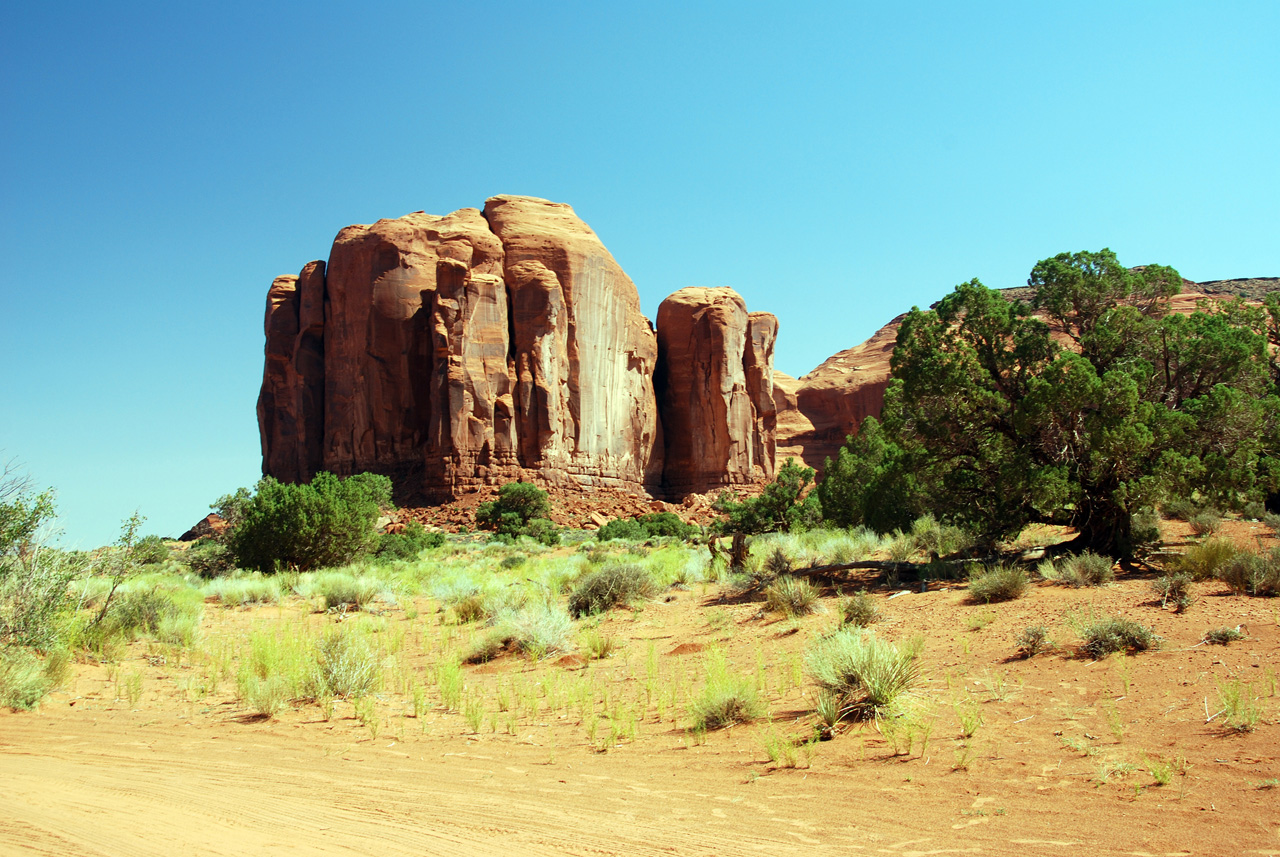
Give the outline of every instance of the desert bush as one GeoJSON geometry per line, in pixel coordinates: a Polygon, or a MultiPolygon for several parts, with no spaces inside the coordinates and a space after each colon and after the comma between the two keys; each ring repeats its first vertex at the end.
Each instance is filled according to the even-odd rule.
{"type": "Polygon", "coordinates": [[[1149,628],[1125,617],[1095,616],[1091,614],[1071,617],[1067,620],[1082,641],[1081,649],[1095,659],[1101,659],[1112,653],[1122,651],[1131,653],[1149,650],[1159,645],[1160,637],[1149,628]]]}
{"type": "Polygon", "coordinates": [[[1203,509],[1189,498],[1181,497],[1176,497],[1164,501],[1161,505],[1161,509],[1166,517],[1187,521],[1203,509]]]}
{"type": "Polygon", "coordinates": [[[1260,521],[1264,519],[1267,513],[1264,503],[1256,501],[1248,501],[1241,506],[1240,511],[1243,518],[1251,520],[1260,521]]]}
{"type": "Polygon", "coordinates": [[[645,514],[629,519],[615,519],[608,522],[597,531],[597,540],[604,541],[618,539],[636,541],[657,537],[671,537],[687,540],[697,531],[696,527],[686,524],[671,511],[645,514]]]}
{"type": "Polygon", "coordinates": [[[1043,562],[1037,569],[1042,576],[1054,582],[1073,587],[1100,586],[1114,581],[1113,559],[1088,551],[1074,556],[1066,557],[1055,563],[1043,562]]]}
{"type": "Polygon", "coordinates": [[[191,646],[198,634],[202,605],[197,592],[191,591],[178,592],[160,588],[138,588],[123,591],[109,604],[102,621],[86,631],[87,641],[92,647],[100,642],[100,638],[117,637],[127,641],[142,635],[150,636],[162,642],[184,646],[191,646]]]}
{"type": "Polygon", "coordinates": [[[873,631],[846,627],[815,641],[806,652],[806,661],[810,674],[823,689],[836,693],[842,698],[844,711],[865,715],[876,715],[892,705],[915,684],[919,674],[917,659],[918,652],[907,648],[901,649],[889,642],[876,637],[873,631]]]}
{"type": "Polygon", "coordinates": [[[783,574],[765,589],[766,609],[788,616],[806,615],[815,611],[818,600],[818,591],[806,580],[783,574]]]}
{"type": "Polygon", "coordinates": [[[366,641],[354,632],[339,627],[329,630],[316,645],[314,653],[315,670],[310,695],[316,698],[336,697],[341,698],[359,697],[376,689],[381,675],[378,660],[366,641]]]}
{"type": "Polygon", "coordinates": [[[321,598],[324,610],[364,609],[382,594],[383,587],[378,581],[370,577],[356,575],[342,570],[318,574],[312,582],[312,591],[321,598]]]}
{"type": "Polygon", "coordinates": [[[278,581],[257,576],[250,577],[220,578],[210,582],[203,590],[207,595],[218,599],[221,604],[228,607],[241,606],[249,604],[278,603],[281,597],[281,588],[278,581]]]}
{"type": "Polygon", "coordinates": [[[589,573],[582,578],[569,597],[568,610],[575,618],[604,612],[616,606],[628,604],[636,600],[649,597],[653,594],[653,581],[648,571],[637,564],[619,564],[606,567],[589,573]]]}
{"type": "Polygon", "coordinates": [[[589,658],[593,660],[605,659],[611,656],[617,648],[617,642],[614,637],[601,633],[598,629],[590,628],[581,633],[582,649],[586,652],[589,658]]]}
{"type": "Polygon", "coordinates": [[[212,539],[201,539],[192,544],[182,556],[180,561],[198,576],[204,579],[212,579],[229,574],[235,567],[234,555],[226,545],[212,539]]]}
{"type": "Polygon", "coordinates": [[[321,472],[309,484],[287,485],[265,476],[238,511],[238,520],[228,538],[230,548],[239,567],[270,573],[283,568],[309,569],[338,566],[375,550],[379,538],[375,526],[380,510],[390,506],[391,481],[385,476],[363,473],[344,479],[321,472]]]}
{"type": "Polygon", "coordinates": [[[608,522],[597,531],[597,539],[601,541],[618,540],[639,541],[648,537],[648,532],[635,518],[629,519],[618,518],[608,522]]]}
{"type": "Polygon", "coordinates": [[[912,523],[910,534],[916,546],[921,550],[941,556],[946,556],[964,550],[972,545],[972,535],[958,526],[940,524],[932,514],[925,514],[912,523]]]}
{"type": "Polygon", "coordinates": [[[163,539],[157,535],[147,535],[138,540],[135,549],[135,558],[139,565],[150,565],[161,564],[169,559],[170,552],[163,539]]]}
{"type": "Polygon", "coordinates": [[[1280,514],[1268,512],[1263,515],[1261,519],[1264,524],[1274,531],[1280,532],[1280,514]]]}
{"type": "Polygon", "coordinates": [[[1190,575],[1193,580],[1205,580],[1216,576],[1219,571],[1238,551],[1233,542],[1228,539],[1220,537],[1212,537],[1189,547],[1176,563],[1176,569],[1190,575]]]}
{"type": "Polygon", "coordinates": [[[379,562],[410,561],[417,559],[422,551],[442,546],[445,541],[445,534],[438,532],[428,532],[422,524],[416,520],[409,522],[401,532],[384,534],[379,537],[375,557],[379,562]]]}
{"type": "Polygon", "coordinates": [[[1280,548],[1274,548],[1264,555],[1247,552],[1237,553],[1218,567],[1215,576],[1238,594],[1268,597],[1280,596],[1280,548]]]}
{"type": "Polygon", "coordinates": [[[561,607],[535,602],[514,611],[505,613],[499,617],[496,623],[498,630],[507,634],[514,645],[527,655],[534,658],[540,658],[568,650],[573,626],[570,616],[561,607]]]}
{"type": "Polygon", "coordinates": [[[1025,659],[1033,657],[1037,654],[1053,647],[1053,641],[1049,638],[1047,629],[1042,626],[1027,626],[1018,636],[1015,640],[1019,656],[1025,659]]]}
{"type": "Polygon", "coordinates": [[[1144,507],[1133,514],[1131,521],[1131,542],[1136,549],[1148,549],[1159,545],[1162,539],[1162,533],[1160,525],[1160,514],[1152,507],[1144,507]]]}
{"type": "Polygon", "coordinates": [[[462,658],[463,662],[471,665],[487,663],[497,658],[512,642],[512,637],[510,632],[504,629],[490,629],[473,641],[462,658]]]}
{"type": "Polygon", "coordinates": [[[553,545],[559,542],[559,532],[548,518],[550,511],[550,503],[546,492],[531,483],[514,482],[502,485],[495,500],[480,504],[475,515],[476,525],[508,540],[513,540],[522,535],[527,535],[542,544],[553,545]]]}
{"type": "Polygon", "coordinates": [[[789,457],[778,471],[775,480],[767,485],[759,496],[736,502],[725,494],[716,500],[716,509],[726,517],[717,526],[721,532],[753,534],[811,528],[821,521],[821,509],[816,492],[805,493],[813,479],[814,471],[789,457]]]}
{"type": "Polygon", "coordinates": [[[713,649],[707,653],[705,665],[706,679],[701,692],[690,702],[689,711],[694,731],[712,730],[737,723],[748,723],[763,716],[765,710],[757,692],[750,679],[733,674],[722,651],[713,649]]]}
{"type": "Polygon", "coordinates": [[[1222,645],[1228,645],[1229,643],[1245,639],[1245,635],[1237,628],[1221,627],[1219,628],[1206,630],[1202,638],[1203,642],[1211,644],[1222,645]]]}
{"type": "Polygon", "coordinates": [[[863,590],[850,597],[843,599],[840,604],[841,614],[843,624],[861,628],[871,625],[880,620],[880,613],[874,598],[863,590]]]}
{"type": "Polygon", "coordinates": [[[971,573],[968,584],[968,598],[975,603],[988,603],[1016,599],[1022,595],[1028,585],[1028,575],[1022,567],[998,565],[981,568],[971,573]]]}
{"type": "Polygon", "coordinates": [[[43,660],[30,650],[19,646],[0,647],[0,706],[18,710],[33,710],[48,692],[58,686],[65,678],[70,665],[66,650],[58,649],[50,652],[43,660]]]}
{"type": "Polygon", "coordinates": [[[1162,607],[1173,604],[1177,612],[1183,612],[1194,602],[1190,589],[1192,581],[1190,574],[1183,572],[1176,572],[1159,577],[1152,582],[1152,588],[1161,599],[1162,607]]]}
{"type": "Polygon", "coordinates": [[[486,597],[479,593],[472,593],[462,596],[452,604],[455,620],[461,625],[488,618],[489,614],[486,597]]]}
{"type": "Polygon", "coordinates": [[[1188,520],[1189,526],[1196,535],[1211,535],[1217,532],[1222,522],[1222,517],[1215,512],[1206,510],[1192,515],[1188,520]]]}

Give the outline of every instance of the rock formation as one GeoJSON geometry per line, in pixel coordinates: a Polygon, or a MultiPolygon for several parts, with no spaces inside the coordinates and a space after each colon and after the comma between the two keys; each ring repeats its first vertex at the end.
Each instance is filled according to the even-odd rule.
{"type": "Polygon", "coordinates": [[[776,410],[773,400],[772,359],[777,330],[777,318],[767,313],[748,313],[743,299],[731,289],[689,287],[672,294],[660,306],[657,319],[659,358],[655,385],[659,393],[665,440],[667,494],[675,496],[770,478],[773,473],[776,421],[776,410]]]}
{"type": "MultiPolygon", "coordinates": [[[[466,208],[440,218],[422,212],[344,229],[336,236],[328,262],[310,262],[297,277],[280,277],[270,287],[266,317],[266,360],[258,410],[265,473],[285,481],[305,481],[321,469],[340,474],[370,471],[390,474],[402,500],[439,500],[471,487],[523,478],[563,487],[605,487],[665,497],[663,423],[692,424],[679,405],[659,411],[653,376],[659,360],[658,336],[640,310],[637,289],[589,227],[568,206],[528,197],[497,196],[481,210],[466,208]]],[[[714,430],[723,473],[704,467],[698,479],[676,479],[681,486],[733,484],[772,475],[776,413],[771,372],[777,319],[765,313],[750,313],[731,290],[732,329],[706,328],[722,352],[718,358],[701,343],[688,344],[706,359],[725,365],[714,384],[729,383],[722,414],[698,414],[697,425],[721,418],[714,430]]]]}

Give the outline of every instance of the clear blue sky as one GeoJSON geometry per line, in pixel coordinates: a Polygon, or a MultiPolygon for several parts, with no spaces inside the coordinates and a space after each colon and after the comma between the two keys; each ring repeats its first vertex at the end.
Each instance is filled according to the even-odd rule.
{"type": "Polygon", "coordinates": [[[664,295],[687,285],[729,285],[782,320],[776,367],[799,376],[914,304],[925,305],[974,275],[993,286],[1021,285],[1035,261],[1058,252],[1112,247],[1126,264],[1170,263],[1192,280],[1280,274],[1280,3],[678,3],[629,8],[607,3],[38,3],[7,8],[0,44],[0,447],[57,492],[67,544],[108,543],[135,508],[149,518],[145,531],[175,535],[205,514],[215,497],[257,480],[261,461],[254,409],[262,368],[264,298],[271,279],[324,256],[340,227],[423,209],[440,215],[503,192],[570,202],[634,279],[651,318],[664,295]]]}

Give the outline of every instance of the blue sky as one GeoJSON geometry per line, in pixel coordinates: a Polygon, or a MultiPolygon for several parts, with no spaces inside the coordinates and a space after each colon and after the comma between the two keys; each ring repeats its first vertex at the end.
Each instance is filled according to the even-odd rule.
{"type": "Polygon", "coordinates": [[[1193,280],[1280,275],[1280,3],[678,3],[630,7],[598,3],[44,3],[7,9],[0,44],[0,452],[21,462],[38,484],[56,487],[66,543],[88,547],[113,540],[123,518],[140,509],[150,533],[180,534],[220,495],[257,480],[261,467],[254,406],[261,378],[264,298],[271,279],[324,256],[340,227],[423,209],[440,215],[506,192],[570,202],[634,279],[650,318],[665,295],[687,285],[728,285],[781,319],[776,368],[798,376],[915,304],[925,305],[975,275],[991,286],[1021,285],[1035,261],[1059,252],[1112,247],[1126,264],[1169,263],[1193,280]]]}

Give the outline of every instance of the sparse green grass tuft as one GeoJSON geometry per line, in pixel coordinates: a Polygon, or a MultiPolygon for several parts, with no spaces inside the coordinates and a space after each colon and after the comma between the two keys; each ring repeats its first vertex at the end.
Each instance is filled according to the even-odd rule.
{"type": "Polygon", "coordinates": [[[1211,537],[1200,543],[1189,547],[1177,563],[1177,570],[1189,574],[1193,580],[1203,580],[1213,577],[1239,552],[1232,541],[1222,537],[1211,537]]]}
{"type": "Polygon", "coordinates": [[[836,693],[842,698],[844,711],[866,716],[879,714],[893,704],[915,684],[919,674],[916,652],[898,647],[877,637],[872,631],[846,627],[815,641],[807,651],[806,660],[809,671],[821,688],[836,693]]]}
{"type": "Polygon", "coordinates": [[[1155,632],[1135,621],[1122,617],[1095,617],[1091,613],[1081,616],[1070,616],[1067,621],[1082,640],[1082,650],[1095,659],[1101,659],[1115,652],[1133,652],[1146,651],[1158,646],[1160,638],[1155,632]]]}
{"type": "Polygon", "coordinates": [[[700,694],[690,703],[689,710],[693,731],[701,732],[735,724],[751,722],[764,715],[765,708],[753,683],[749,678],[733,674],[722,651],[713,649],[706,654],[706,681],[700,694]]]}
{"type": "Polygon", "coordinates": [[[863,590],[850,597],[842,600],[840,606],[843,624],[859,627],[866,627],[879,621],[881,617],[880,612],[873,597],[863,590]]]}
{"type": "Polygon", "coordinates": [[[635,601],[652,596],[654,589],[652,578],[646,569],[636,564],[620,564],[609,566],[590,572],[582,578],[569,597],[568,608],[571,615],[579,617],[601,613],[620,605],[629,604],[635,601]]]}
{"type": "Polygon", "coordinates": [[[1060,584],[1075,587],[1101,586],[1114,581],[1114,571],[1112,559],[1087,551],[1080,554],[1064,558],[1055,563],[1046,561],[1039,566],[1038,571],[1044,578],[1060,584]]]}
{"type": "Polygon", "coordinates": [[[1175,572],[1160,577],[1152,582],[1152,588],[1161,599],[1162,607],[1168,606],[1172,602],[1176,612],[1182,613],[1193,603],[1194,599],[1190,590],[1192,582],[1191,575],[1186,572],[1175,572]]]}
{"type": "Polygon", "coordinates": [[[818,591],[806,580],[788,575],[783,575],[768,586],[765,591],[767,609],[791,617],[810,614],[815,611],[818,600],[818,591]]]}
{"type": "Polygon", "coordinates": [[[1224,715],[1222,723],[1228,730],[1238,732],[1249,732],[1254,730],[1261,719],[1261,706],[1254,697],[1252,685],[1242,683],[1237,677],[1218,684],[1219,701],[1224,715]]]}
{"type": "Polygon", "coordinates": [[[1227,645],[1232,642],[1245,639],[1245,635],[1237,628],[1223,627],[1206,630],[1202,638],[1205,643],[1220,645],[1227,645]]]}
{"type": "Polygon", "coordinates": [[[1042,652],[1053,648],[1053,641],[1049,638],[1047,629],[1043,626],[1027,626],[1018,636],[1015,640],[1019,656],[1024,659],[1028,659],[1042,652]]]}
{"type": "Polygon", "coordinates": [[[1025,569],[1014,566],[997,565],[983,568],[971,573],[968,584],[968,598],[975,603],[989,603],[1016,599],[1024,593],[1028,584],[1028,578],[1025,569]]]}
{"type": "Polygon", "coordinates": [[[1276,548],[1265,554],[1258,554],[1243,552],[1236,554],[1217,568],[1215,576],[1226,584],[1236,593],[1264,597],[1280,596],[1280,548],[1276,548]]]}

